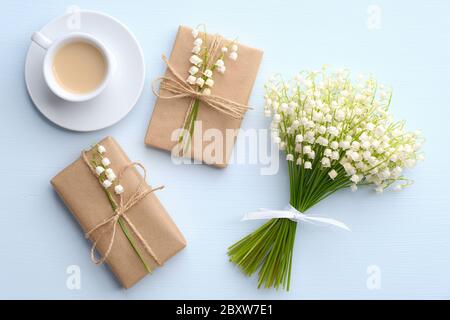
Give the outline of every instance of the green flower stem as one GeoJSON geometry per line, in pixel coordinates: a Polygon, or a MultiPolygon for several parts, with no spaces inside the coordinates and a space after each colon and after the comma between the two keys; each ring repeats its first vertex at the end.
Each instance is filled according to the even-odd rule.
{"type": "MultiPolygon", "coordinates": [[[[126,226],[123,219],[119,217],[118,222],[118,223],[124,234],[135,252],[143,264],[145,268],[148,273],[151,273],[152,271],[148,264],[146,262],[138,247],[134,238],[126,226]]],[[[118,206],[114,198],[111,193],[107,190],[105,188],[105,192],[114,211],[115,210],[116,210],[118,206]]]]}
{"type": "MultiPolygon", "coordinates": [[[[281,218],[269,220],[255,231],[233,245],[228,250],[229,260],[240,267],[245,274],[249,276],[258,271],[258,287],[285,289],[289,291],[292,266],[293,251],[296,237],[297,222],[281,218]]],[[[343,188],[349,187],[351,183],[339,167],[335,168],[339,173],[339,177],[333,180],[328,176],[327,172],[316,162],[310,171],[292,161],[288,161],[288,166],[290,182],[290,204],[300,212],[305,212],[310,208],[333,193],[343,188]]]]}
{"type": "Polygon", "coordinates": [[[133,249],[138,256],[145,268],[148,273],[152,273],[152,271],[150,267],[146,262],[142,255],[141,254],[133,237],[129,231],[128,230],[122,218],[119,218],[118,222],[120,227],[130,243],[133,249]]]}
{"type": "Polygon", "coordinates": [[[195,125],[195,121],[197,120],[199,105],[200,105],[200,101],[199,99],[195,99],[191,113],[192,113],[192,117],[190,125],[189,133],[190,137],[192,137],[194,132],[195,125]]]}
{"type": "MultiPolygon", "coordinates": [[[[151,274],[152,270],[146,262],[138,247],[134,238],[126,226],[122,218],[118,218],[118,223],[124,234],[135,252],[143,264],[147,272],[151,274]]],[[[104,188],[104,191],[110,203],[113,210],[115,211],[118,207],[117,203],[110,191],[104,188]]],[[[101,165],[102,154],[97,153],[93,153],[93,158],[91,162],[94,168],[101,165]]],[[[101,174],[98,179],[101,185],[104,179],[105,179],[105,175],[101,174]]],[[[98,145],[95,146],[98,147],[98,145]]]]}
{"type": "Polygon", "coordinates": [[[184,129],[181,133],[178,141],[179,143],[183,143],[186,148],[190,142],[193,136],[195,127],[195,121],[197,120],[199,105],[200,105],[200,101],[199,99],[195,99],[193,103],[193,105],[189,113],[183,128],[184,129]],[[188,132],[188,136],[186,138],[185,133],[188,132]],[[184,141],[185,138],[189,140],[184,141]]]}

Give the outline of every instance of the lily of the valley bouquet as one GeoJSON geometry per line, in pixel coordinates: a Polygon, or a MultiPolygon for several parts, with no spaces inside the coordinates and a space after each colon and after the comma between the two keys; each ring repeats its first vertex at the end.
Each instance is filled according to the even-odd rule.
{"type": "MultiPolygon", "coordinates": [[[[392,94],[391,90],[377,83],[373,77],[359,77],[357,82],[352,82],[349,72],[345,69],[330,74],[325,67],[319,72],[302,72],[291,81],[285,82],[279,77],[274,77],[266,84],[265,107],[265,114],[272,117],[271,129],[273,140],[286,155],[290,180],[290,196],[289,207],[284,210],[265,210],[248,214],[247,219],[271,219],[258,229],[229,248],[230,260],[241,268],[249,276],[259,270],[259,286],[289,289],[297,221],[308,221],[308,209],[339,190],[349,188],[355,192],[359,186],[372,185],[378,194],[389,188],[398,191],[410,185],[411,181],[403,176],[405,168],[413,168],[423,155],[419,151],[423,140],[419,132],[406,132],[404,122],[395,122],[389,112],[392,94]]],[[[323,217],[309,217],[311,222],[325,223],[345,228],[346,226],[335,220],[323,217]]]]}

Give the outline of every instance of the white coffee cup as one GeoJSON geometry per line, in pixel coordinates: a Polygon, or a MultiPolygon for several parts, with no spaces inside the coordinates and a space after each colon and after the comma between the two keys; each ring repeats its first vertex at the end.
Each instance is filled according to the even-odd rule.
{"type": "Polygon", "coordinates": [[[85,33],[77,32],[70,33],[53,41],[40,32],[35,32],[32,36],[31,40],[45,50],[46,52],[43,64],[43,72],[45,80],[48,86],[53,93],[63,99],[68,101],[77,102],[86,101],[92,99],[100,94],[104,90],[111,78],[113,73],[114,65],[113,57],[108,49],[96,38],[91,35],[85,33]],[[68,44],[75,42],[85,42],[96,47],[103,56],[106,66],[106,71],[103,81],[92,91],[85,93],[73,93],[63,88],[56,80],[53,70],[53,62],[55,55],[59,49],[68,44]]]}

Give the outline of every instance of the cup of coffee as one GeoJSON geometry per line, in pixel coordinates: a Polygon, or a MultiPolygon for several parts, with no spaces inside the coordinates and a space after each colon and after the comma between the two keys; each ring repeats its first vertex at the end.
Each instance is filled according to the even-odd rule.
{"type": "Polygon", "coordinates": [[[107,48],[96,38],[91,35],[84,33],[74,32],[53,41],[40,32],[35,32],[32,37],[32,41],[34,42],[46,51],[43,66],[43,72],[45,80],[48,86],[54,94],[65,100],[76,102],[85,101],[93,98],[100,94],[107,85],[112,76],[113,70],[113,58],[107,48]]]}

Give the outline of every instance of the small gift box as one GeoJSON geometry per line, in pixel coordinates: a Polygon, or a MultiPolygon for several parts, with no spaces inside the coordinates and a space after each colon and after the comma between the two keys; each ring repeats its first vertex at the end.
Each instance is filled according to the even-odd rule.
{"type": "Polygon", "coordinates": [[[165,76],[154,80],[160,83],[159,91],[152,88],[157,98],[145,138],[145,144],[158,148],[170,151],[174,154],[187,157],[220,167],[226,167],[229,162],[236,138],[237,133],[244,115],[247,110],[247,105],[262,57],[262,51],[225,39],[218,35],[213,35],[180,25],[169,61],[163,57],[167,65],[165,76]],[[180,136],[186,133],[180,132],[180,128],[187,132],[188,147],[180,145],[180,136]]]}
{"type": "Polygon", "coordinates": [[[54,177],[51,182],[56,191],[78,221],[87,236],[93,243],[91,254],[91,258],[97,265],[105,261],[125,288],[129,288],[154,269],[162,264],[186,246],[186,242],[183,236],[155,195],[155,191],[163,187],[153,189],[145,182],[146,170],[140,163],[131,162],[115,140],[111,137],[107,137],[89,151],[83,151],[81,157],[54,177]],[[136,168],[140,166],[144,173],[144,178],[136,168]]]}

